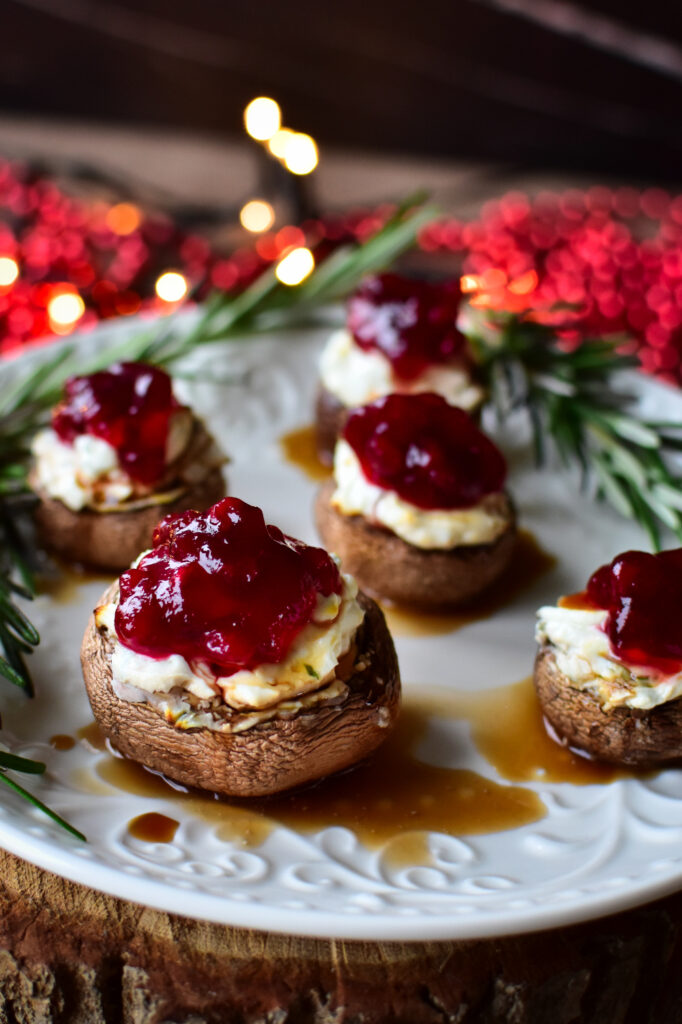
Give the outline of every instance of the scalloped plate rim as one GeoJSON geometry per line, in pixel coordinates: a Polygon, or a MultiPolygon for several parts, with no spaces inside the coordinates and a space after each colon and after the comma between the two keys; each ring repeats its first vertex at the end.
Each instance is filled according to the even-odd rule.
{"type": "MultiPolygon", "coordinates": [[[[58,846],[3,817],[0,821],[0,847],[44,869],[113,896],[170,913],[238,927],[318,937],[399,941],[420,940],[474,939],[523,933],[576,924],[632,908],[677,891],[682,887],[682,854],[677,862],[668,857],[666,868],[650,878],[619,872],[617,888],[592,891],[586,884],[569,887],[576,895],[562,903],[560,889],[537,897],[540,903],[520,894],[517,902],[530,902],[529,906],[494,910],[494,895],[480,897],[472,913],[449,913],[436,917],[407,905],[392,912],[378,911],[343,914],[319,907],[294,909],[267,903],[247,894],[244,901],[198,889],[177,889],[172,882],[148,875],[138,868],[133,873],[96,859],[97,855],[80,856],[75,840],[62,840],[58,846]]],[[[118,340],[141,322],[137,317],[122,322],[106,323],[87,333],[73,335],[45,348],[35,348],[0,366],[0,380],[17,366],[41,357],[49,358],[60,347],[75,343],[87,349],[108,333],[118,340]]],[[[682,405],[682,396],[664,384],[637,377],[638,384],[645,396],[659,393],[682,405]]],[[[7,793],[0,802],[11,810],[15,795],[7,793]]],[[[436,901],[440,892],[429,889],[429,897],[436,901]]],[[[37,817],[28,818],[29,824],[37,824],[37,817]]],[[[195,311],[188,311],[183,317],[192,318],[195,311]]],[[[461,895],[463,905],[472,899],[461,895]]],[[[262,339],[257,346],[269,343],[262,339]]]]}

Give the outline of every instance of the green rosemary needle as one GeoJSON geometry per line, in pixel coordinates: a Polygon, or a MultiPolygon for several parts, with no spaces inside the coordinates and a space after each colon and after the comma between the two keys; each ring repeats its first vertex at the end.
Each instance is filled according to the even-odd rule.
{"type": "Polygon", "coordinates": [[[621,337],[586,339],[576,348],[568,351],[552,327],[522,315],[487,311],[484,317],[473,317],[467,329],[469,343],[486,384],[499,421],[504,421],[514,410],[525,409],[531,421],[536,458],[540,465],[547,460],[546,443],[549,438],[565,467],[580,467],[584,485],[594,483],[597,496],[643,528],[655,550],[660,550],[662,527],[668,528],[682,544],[682,478],[674,470],[668,457],[682,448],[682,423],[663,423],[644,420],[636,414],[633,396],[613,387],[620,373],[637,365],[636,358],[622,352],[626,339],[621,337]]]}

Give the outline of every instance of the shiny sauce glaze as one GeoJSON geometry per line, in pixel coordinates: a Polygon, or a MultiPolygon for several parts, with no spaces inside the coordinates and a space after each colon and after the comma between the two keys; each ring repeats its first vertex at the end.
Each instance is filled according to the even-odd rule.
{"type": "Polygon", "coordinates": [[[358,346],[366,351],[377,350],[390,361],[394,375],[400,380],[408,382],[417,378],[430,366],[463,359],[466,349],[466,340],[456,326],[461,294],[458,280],[436,284],[387,273],[366,279],[348,302],[348,328],[358,346]]]}
{"type": "Polygon", "coordinates": [[[452,510],[472,507],[487,495],[502,490],[506,476],[506,463],[502,453],[463,410],[449,405],[445,399],[433,393],[391,394],[355,410],[348,416],[342,435],[358,458],[364,475],[372,484],[398,494],[400,498],[422,509],[452,510]]]}
{"type": "Polygon", "coordinates": [[[137,816],[128,823],[128,831],[134,838],[151,843],[171,843],[179,826],[179,821],[157,812],[149,812],[137,816]]]}
{"type": "MultiPolygon", "coordinates": [[[[142,797],[170,801],[176,816],[193,815],[215,826],[219,838],[246,846],[259,845],[278,823],[303,833],[337,825],[347,827],[368,847],[384,847],[394,863],[429,863],[425,833],[432,831],[454,836],[491,833],[523,826],[544,817],[546,810],[540,794],[524,785],[563,782],[579,785],[605,784],[629,774],[589,760],[548,737],[530,677],[516,683],[483,691],[452,692],[430,688],[420,692],[414,687],[408,692],[399,724],[383,746],[362,765],[302,789],[261,800],[229,800],[185,789],[127,759],[107,755],[95,763],[95,774],[88,780],[81,774],[77,784],[103,795],[102,785],[142,797]],[[474,746],[503,781],[496,781],[461,766],[468,759],[463,739],[450,728],[453,723],[466,723],[474,746]]],[[[148,841],[159,841],[148,831],[148,841]]],[[[88,732],[89,746],[96,746],[88,732]]]]}
{"type": "Polygon", "coordinates": [[[131,479],[148,487],[162,479],[166,468],[167,443],[171,418],[181,407],[173,395],[170,376],[162,370],[142,363],[124,362],[112,365],[109,369],[88,375],[71,377],[65,382],[63,399],[53,412],[52,427],[64,443],[72,444],[79,435],[87,434],[105,441],[116,450],[119,464],[131,479]]]}
{"type": "Polygon", "coordinates": [[[282,451],[287,461],[298,468],[310,479],[316,481],[323,481],[330,478],[332,474],[332,469],[321,462],[318,453],[315,425],[311,424],[287,433],[280,437],[279,442],[282,451]]]}
{"type": "Polygon", "coordinates": [[[458,739],[449,739],[439,758],[454,765],[430,764],[422,758],[422,745],[429,740],[430,721],[452,714],[448,702],[428,697],[406,705],[395,729],[378,752],[359,766],[301,789],[267,798],[244,800],[228,800],[183,788],[129,760],[109,755],[96,764],[93,792],[102,782],[131,794],[170,801],[184,811],[217,826],[220,838],[247,846],[260,844],[278,823],[303,834],[336,825],[348,828],[369,848],[393,846],[396,861],[406,862],[408,849],[414,857],[420,844],[405,840],[416,833],[437,832],[449,835],[484,834],[520,827],[543,818],[547,810],[537,793],[524,787],[497,782],[459,765],[458,739]]]}
{"type": "Polygon", "coordinates": [[[628,551],[619,555],[592,575],[584,592],[562,599],[561,606],[605,610],[608,614],[604,626],[613,654],[625,664],[647,670],[654,675],[674,675],[682,670],[682,627],[680,623],[680,609],[682,605],[682,548],[652,554],[641,551],[628,551]]]}
{"type": "Polygon", "coordinates": [[[73,749],[77,741],[70,734],[54,734],[49,739],[50,746],[59,751],[67,751],[73,749]]]}
{"type": "Polygon", "coordinates": [[[277,527],[266,525],[261,510],[229,496],[202,513],[190,511],[167,516],[155,530],[152,550],[120,577],[120,599],[114,619],[118,640],[136,652],[156,659],[179,653],[191,664],[205,666],[214,676],[229,676],[238,671],[281,662],[303,628],[313,620],[320,598],[341,594],[343,583],[337,566],[324,550],[287,537],[277,527]]]}

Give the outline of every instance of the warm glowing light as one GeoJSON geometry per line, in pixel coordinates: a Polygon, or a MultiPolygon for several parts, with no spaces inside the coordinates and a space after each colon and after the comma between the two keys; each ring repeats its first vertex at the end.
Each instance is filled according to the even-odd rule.
{"type": "Polygon", "coordinates": [[[287,255],[283,257],[277,265],[275,271],[277,277],[284,285],[294,286],[302,282],[313,271],[315,263],[312,252],[307,247],[299,247],[291,250],[287,255]]]}
{"type": "Polygon", "coordinates": [[[287,142],[283,159],[286,167],[292,173],[299,175],[305,175],[311,173],[318,164],[318,151],[316,143],[312,137],[304,133],[293,133],[292,137],[287,142]]]}
{"type": "Polygon", "coordinates": [[[9,287],[15,282],[19,275],[19,268],[17,263],[12,257],[0,257],[0,287],[9,287]]]}
{"type": "Polygon", "coordinates": [[[280,108],[276,101],[267,97],[257,97],[248,104],[244,111],[244,122],[247,133],[253,138],[259,141],[266,141],[272,138],[280,128],[281,122],[281,113],[280,108]]]}
{"type": "Polygon", "coordinates": [[[472,297],[470,301],[470,305],[475,308],[502,308],[499,299],[499,294],[482,291],[472,297]]]}
{"type": "Polygon", "coordinates": [[[85,305],[81,296],[75,292],[65,291],[52,296],[47,305],[47,311],[51,327],[59,333],[66,333],[77,323],[85,311],[85,305]]]}
{"type": "Polygon", "coordinates": [[[538,276],[535,270],[531,269],[519,277],[509,282],[509,291],[517,295],[525,295],[530,293],[537,287],[538,281],[538,276]]]}
{"type": "Polygon", "coordinates": [[[255,199],[247,202],[242,208],[239,215],[242,226],[249,231],[255,233],[260,233],[266,231],[273,225],[275,218],[274,210],[270,203],[263,200],[255,199]]]}
{"type": "Polygon", "coordinates": [[[157,296],[165,302],[171,303],[178,302],[184,298],[188,290],[187,279],[181,274],[174,271],[167,271],[160,275],[155,284],[155,289],[157,296]]]}
{"type": "Polygon", "coordinates": [[[507,283],[507,275],[503,270],[496,268],[487,268],[482,273],[479,280],[479,287],[483,288],[490,291],[495,291],[504,289],[507,283]]]}
{"type": "Polygon", "coordinates": [[[284,159],[286,154],[289,143],[296,133],[287,128],[280,128],[268,141],[268,148],[272,155],[280,159],[284,159]]]}
{"type": "Polygon", "coordinates": [[[460,286],[462,293],[467,294],[477,291],[480,288],[479,279],[476,275],[470,274],[461,276],[460,281],[460,286]]]}
{"type": "Polygon", "coordinates": [[[133,203],[122,202],[111,207],[107,212],[105,219],[107,226],[116,234],[124,236],[132,233],[140,226],[142,218],[140,210],[133,203]]]}

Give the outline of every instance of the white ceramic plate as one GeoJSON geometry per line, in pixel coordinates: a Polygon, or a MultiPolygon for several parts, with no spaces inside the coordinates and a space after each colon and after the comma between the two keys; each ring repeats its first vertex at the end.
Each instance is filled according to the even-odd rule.
{"type": "MultiPolygon", "coordinates": [[[[430,864],[398,867],[381,849],[367,849],[348,829],[335,827],[304,835],[278,826],[259,847],[245,848],[219,838],[215,825],[163,799],[129,795],[106,784],[83,785],[102,756],[80,741],[72,751],[55,751],[47,740],[56,733],[73,734],[91,719],[78,664],[79,639],[102,584],[88,583],[66,604],[41,596],[31,611],[44,639],[32,662],[38,696],[31,702],[9,684],[0,683],[5,742],[17,753],[46,760],[49,772],[40,779],[21,777],[40,797],[87,834],[88,844],[77,843],[5,788],[0,793],[0,845],[46,869],[111,894],[173,912],[223,923],[299,934],[389,940],[464,938],[508,934],[571,923],[623,909],[673,891],[682,885],[682,773],[673,769],[645,779],[627,778],[607,785],[525,784],[540,795],[548,814],[537,823],[485,836],[429,835],[430,864]],[[128,820],[147,811],[164,812],[182,822],[172,843],[152,844],[131,838],[128,820]]],[[[582,587],[593,569],[628,547],[643,545],[641,536],[628,525],[577,495],[576,481],[556,472],[537,473],[529,466],[517,433],[502,440],[511,459],[511,485],[523,522],[560,563],[503,611],[449,635],[400,637],[397,644],[406,695],[436,683],[453,691],[497,686],[527,677],[532,667],[534,611],[539,604],[582,587]]],[[[264,507],[267,519],[307,541],[316,540],[310,511],[315,485],[282,457],[278,437],[311,419],[315,355],[323,338],[276,337],[209,351],[192,363],[212,376],[233,376],[233,384],[183,383],[183,395],[201,413],[232,458],[229,473],[230,491],[264,507]]],[[[463,724],[434,720],[417,753],[425,759],[472,769],[495,780],[495,772],[469,741],[463,724]]],[[[655,408],[657,418],[682,414],[682,399],[675,391],[641,380],[643,401],[655,408]]],[[[102,328],[76,341],[85,351],[140,327],[132,321],[102,328]]],[[[32,352],[14,364],[0,367],[0,384],[41,357],[32,352]]]]}

